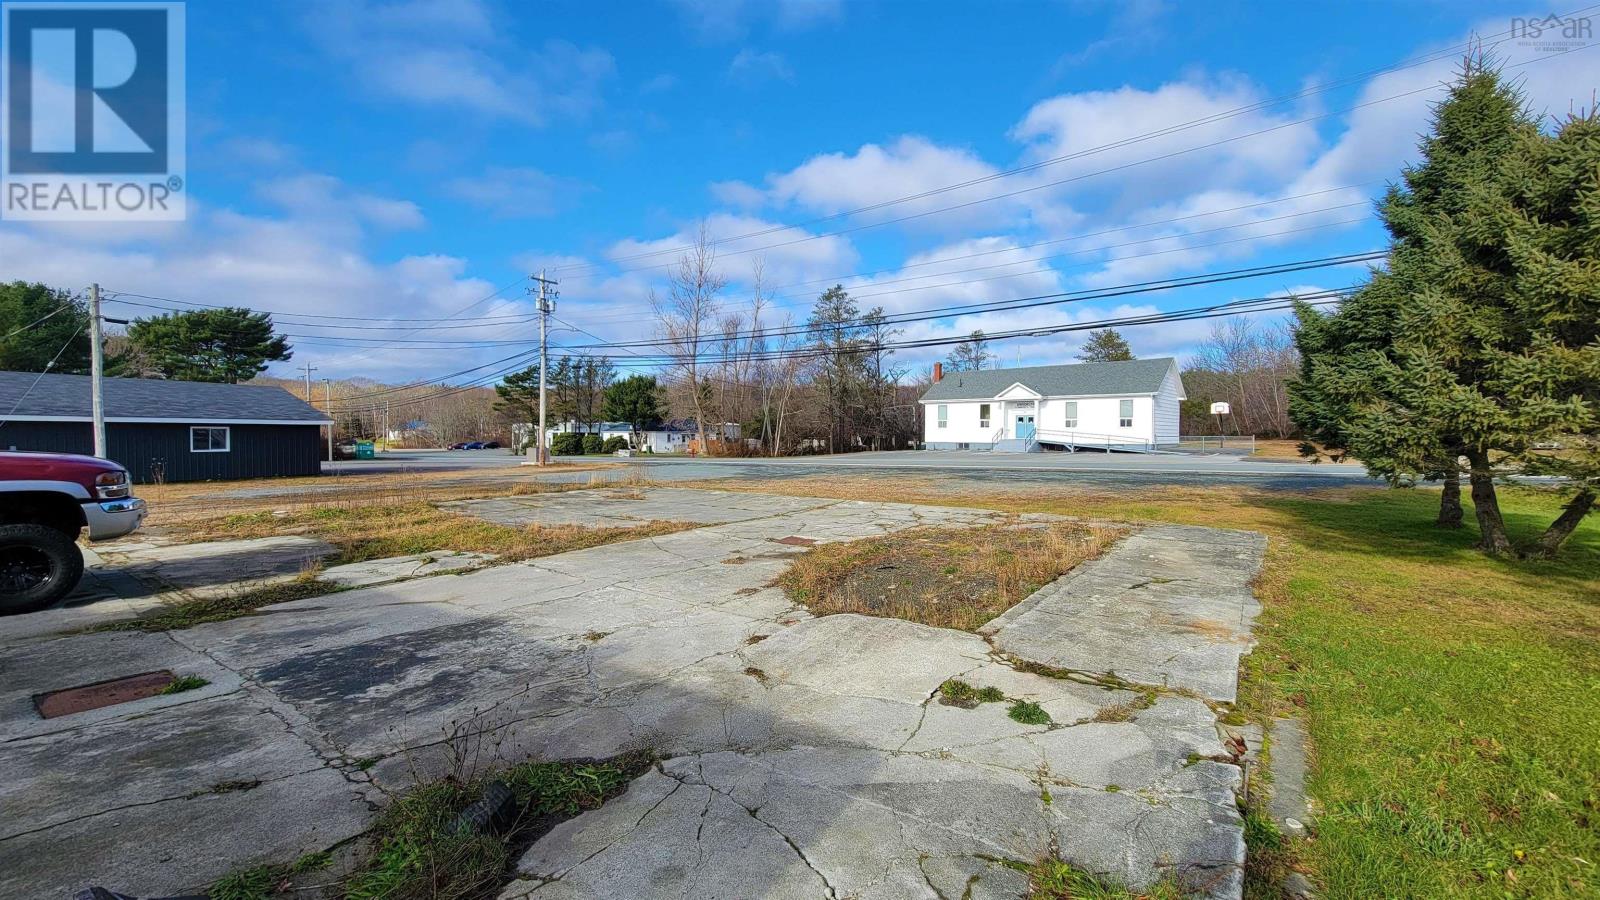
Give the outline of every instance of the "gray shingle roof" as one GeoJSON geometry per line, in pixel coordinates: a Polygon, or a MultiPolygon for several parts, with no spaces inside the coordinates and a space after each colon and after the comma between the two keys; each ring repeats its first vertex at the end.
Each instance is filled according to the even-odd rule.
{"type": "MultiPolygon", "coordinates": [[[[106,419],[160,419],[202,422],[245,421],[328,421],[328,416],[279,387],[175,381],[155,379],[105,378],[103,387],[106,419]]],[[[8,417],[17,421],[40,417],[91,419],[92,414],[89,376],[0,371],[0,419],[15,406],[16,410],[8,417]]]]}
{"type": "Polygon", "coordinates": [[[1079,396],[1156,393],[1174,362],[1172,357],[1136,360],[954,372],[946,374],[942,380],[932,385],[922,397],[922,401],[991,399],[1015,383],[1020,383],[1043,396],[1079,396]]]}

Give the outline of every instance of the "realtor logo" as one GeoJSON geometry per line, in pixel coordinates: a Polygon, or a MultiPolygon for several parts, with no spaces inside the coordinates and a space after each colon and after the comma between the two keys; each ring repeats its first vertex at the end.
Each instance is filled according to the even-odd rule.
{"type": "Polygon", "coordinates": [[[182,219],[185,212],[183,5],[175,2],[103,3],[7,2],[0,5],[4,33],[0,77],[4,78],[3,110],[0,121],[0,218],[42,221],[137,221],[182,219]]]}

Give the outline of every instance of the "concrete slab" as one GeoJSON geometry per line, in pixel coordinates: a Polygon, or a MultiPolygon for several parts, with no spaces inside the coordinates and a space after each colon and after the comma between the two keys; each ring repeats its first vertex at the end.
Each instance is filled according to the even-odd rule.
{"type": "Polygon", "coordinates": [[[794,497],[778,497],[734,492],[687,489],[654,489],[647,491],[624,489],[605,489],[562,493],[444,503],[440,506],[504,525],[579,525],[591,527],[637,527],[652,521],[666,521],[717,524],[769,517],[777,513],[811,510],[830,505],[836,501],[794,497]]]}
{"type": "Polygon", "coordinates": [[[367,586],[446,572],[459,572],[484,565],[497,557],[493,554],[445,550],[413,555],[380,559],[329,567],[320,573],[319,579],[349,587],[367,586]]]}
{"type": "MultiPolygon", "coordinates": [[[[1204,896],[1238,897],[1243,834],[1231,799],[1240,770],[1202,757],[1221,753],[1210,708],[1194,698],[1163,693],[1153,706],[1095,721],[1136,694],[1016,671],[979,636],[859,615],[812,617],[767,584],[801,548],[775,543],[787,535],[843,541],[921,525],[974,525],[997,520],[989,511],[647,489],[634,500],[586,492],[518,498],[553,519],[631,504],[724,522],[689,531],[443,577],[394,582],[270,607],[253,616],[162,635],[78,635],[28,646],[16,671],[31,673],[1,698],[0,765],[24,774],[3,798],[11,817],[0,853],[26,862],[1,875],[0,895],[36,896],[129,872],[116,886],[155,895],[193,889],[239,865],[291,859],[354,834],[371,818],[370,800],[449,769],[464,748],[475,760],[592,757],[648,746],[667,758],[619,799],[561,825],[530,848],[505,896],[1019,897],[1027,888],[1020,874],[994,859],[1037,860],[1056,846],[1068,860],[1138,887],[1174,870],[1204,896]],[[105,668],[213,665],[224,693],[81,720],[52,771],[51,736],[14,725],[54,659],[71,674],[105,668]],[[950,676],[1042,704],[1053,724],[1020,725],[996,702],[970,710],[940,705],[937,688],[950,676]],[[261,781],[254,789],[205,793],[225,780],[261,781]],[[116,771],[140,772],[127,786],[114,783],[116,771]]],[[[1234,588],[1249,577],[1251,538],[1153,529],[1159,541],[1125,541],[1081,596],[1109,600],[1147,589],[1188,558],[1196,562],[1191,590],[1159,593],[1129,615],[1207,617],[1248,642],[1247,604],[1234,588]]],[[[1014,653],[1056,665],[1083,637],[1069,630],[1059,583],[1026,605],[1050,640],[1014,653]]],[[[1238,657],[1194,655],[1190,669],[1222,682],[1238,657]]],[[[1105,605],[1086,633],[1095,641],[1113,633],[1112,609],[1105,605]]],[[[1150,627],[1187,635],[1199,629],[1162,621],[1150,627]]]]}
{"type": "Polygon", "coordinates": [[[1184,526],[1161,526],[1144,529],[1122,540],[1107,555],[1079,567],[989,623],[983,630],[1001,651],[1053,666],[1087,673],[1112,674],[1133,682],[1192,691],[1216,701],[1233,702],[1236,696],[1238,660],[1252,647],[1251,628],[1259,607],[1249,587],[1264,558],[1265,538],[1253,533],[1184,526]]]}
{"type": "Polygon", "coordinates": [[[157,546],[153,545],[125,548],[127,552],[107,555],[108,560],[119,564],[123,571],[159,589],[180,591],[192,597],[222,596],[239,591],[243,584],[286,580],[296,577],[335,551],[331,545],[319,539],[302,536],[285,536],[243,540],[157,546]]]}

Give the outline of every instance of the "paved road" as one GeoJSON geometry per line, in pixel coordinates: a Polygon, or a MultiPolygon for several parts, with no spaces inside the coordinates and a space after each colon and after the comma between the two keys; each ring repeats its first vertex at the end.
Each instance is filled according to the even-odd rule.
{"type": "MultiPolygon", "coordinates": [[[[1083,453],[998,454],[985,452],[933,451],[894,451],[769,459],[705,459],[659,456],[612,460],[642,469],[645,477],[658,481],[686,481],[719,478],[757,479],[871,472],[918,475],[944,474],[967,481],[1001,483],[1065,483],[1108,485],[1189,485],[1237,481],[1269,489],[1302,490],[1345,485],[1375,484],[1362,467],[1352,464],[1314,464],[1219,455],[1162,455],[1083,453]]],[[[347,473],[520,467],[524,458],[499,451],[397,451],[371,461],[344,461],[324,468],[347,473]]]]}

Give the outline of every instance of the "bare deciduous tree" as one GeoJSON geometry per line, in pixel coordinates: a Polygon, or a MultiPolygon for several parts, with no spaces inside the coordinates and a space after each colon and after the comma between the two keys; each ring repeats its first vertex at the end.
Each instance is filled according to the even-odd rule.
{"type": "Polygon", "coordinates": [[[670,382],[687,397],[687,406],[694,409],[699,450],[703,454],[707,449],[705,422],[708,380],[704,376],[701,357],[717,339],[721,298],[726,281],[717,271],[714,245],[703,222],[698,229],[694,245],[680,257],[670,273],[667,294],[664,299],[651,292],[650,300],[657,319],[659,335],[670,361],[667,367],[670,382]]]}
{"type": "MultiPolygon", "coordinates": [[[[1282,324],[1264,325],[1245,316],[1214,323],[1208,340],[1201,345],[1183,379],[1191,406],[1198,409],[1214,400],[1228,401],[1239,432],[1270,437],[1287,437],[1295,432],[1288,413],[1287,383],[1299,372],[1299,359],[1290,330],[1282,324]]],[[[1195,419],[1193,427],[1203,430],[1208,423],[1203,419],[1195,419]]]]}

